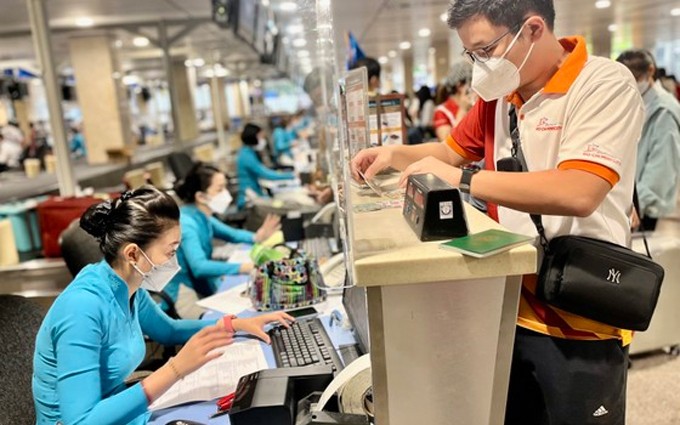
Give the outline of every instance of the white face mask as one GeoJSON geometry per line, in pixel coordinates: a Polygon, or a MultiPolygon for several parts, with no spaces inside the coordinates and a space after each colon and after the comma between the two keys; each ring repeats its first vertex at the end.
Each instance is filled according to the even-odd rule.
{"type": "Polygon", "coordinates": [[[488,102],[499,99],[512,93],[520,86],[520,71],[528,60],[533,50],[535,43],[532,43],[527,54],[519,68],[516,67],[512,62],[505,58],[517,41],[522,32],[524,25],[523,25],[501,57],[492,57],[484,63],[476,60],[473,65],[473,75],[471,85],[472,88],[483,100],[488,102]]]}
{"type": "Polygon", "coordinates": [[[267,139],[261,138],[263,139],[258,139],[258,143],[255,147],[255,150],[260,151],[264,151],[267,146],[267,139]]]}
{"type": "Polygon", "coordinates": [[[164,288],[182,268],[178,265],[177,255],[173,255],[168,261],[160,265],[155,265],[143,251],[141,251],[144,256],[152,266],[151,271],[144,273],[133,263],[133,268],[142,275],[142,282],[141,287],[147,290],[158,292],[161,292],[164,288]]]}
{"type": "Polygon", "coordinates": [[[651,85],[649,81],[647,80],[643,80],[645,81],[638,81],[637,84],[638,89],[641,95],[645,96],[643,95],[650,89],[651,85]]]}
{"type": "Polygon", "coordinates": [[[211,210],[214,213],[219,215],[224,214],[230,205],[232,203],[233,199],[230,193],[225,189],[219,193],[211,198],[207,203],[207,205],[211,210]]]}

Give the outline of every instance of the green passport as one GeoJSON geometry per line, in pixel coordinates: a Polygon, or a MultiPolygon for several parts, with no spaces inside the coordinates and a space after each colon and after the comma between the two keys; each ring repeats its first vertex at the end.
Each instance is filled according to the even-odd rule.
{"type": "Polygon", "coordinates": [[[463,254],[478,258],[483,258],[497,254],[511,249],[520,245],[532,242],[535,238],[531,236],[523,235],[495,229],[491,229],[482,232],[454,239],[448,242],[440,244],[440,248],[454,250],[463,254]]]}

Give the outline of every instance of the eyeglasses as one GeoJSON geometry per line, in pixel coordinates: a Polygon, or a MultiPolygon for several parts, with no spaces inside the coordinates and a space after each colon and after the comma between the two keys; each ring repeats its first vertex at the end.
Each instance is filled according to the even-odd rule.
{"type": "Polygon", "coordinates": [[[478,62],[483,63],[487,62],[491,57],[491,55],[501,40],[508,35],[518,30],[522,26],[524,22],[522,22],[511,28],[500,36],[485,46],[471,51],[465,48],[462,53],[470,63],[478,62]]]}

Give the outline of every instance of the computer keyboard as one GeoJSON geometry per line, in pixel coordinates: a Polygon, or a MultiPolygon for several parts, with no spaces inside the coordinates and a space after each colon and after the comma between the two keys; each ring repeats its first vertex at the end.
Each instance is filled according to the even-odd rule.
{"type": "Polygon", "coordinates": [[[334,238],[309,238],[301,241],[301,248],[309,255],[317,259],[329,259],[334,253],[338,252],[338,248],[334,238]]]}
{"type": "Polygon", "coordinates": [[[322,323],[318,318],[303,320],[299,320],[295,322],[287,329],[281,326],[273,328],[269,331],[276,360],[277,367],[300,367],[314,365],[332,365],[334,372],[338,372],[343,369],[343,364],[336,352],[332,343],[322,323]]]}

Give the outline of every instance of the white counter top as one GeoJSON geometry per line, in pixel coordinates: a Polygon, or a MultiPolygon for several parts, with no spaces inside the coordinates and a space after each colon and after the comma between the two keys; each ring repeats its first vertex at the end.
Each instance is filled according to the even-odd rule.
{"type": "MultiPolygon", "coordinates": [[[[356,284],[365,287],[436,282],[456,280],[518,275],[535,273],[537,268],[537,251],[532,245],[524,245],[500,254],[482,259],[468,257],[453,251],[441,249],[439,245],[442,241],[428,242],[424,243],[419,240],[406,221],[400,208],[390,208],[379,211],[352,213],[354,237],[354,268],[356,284]]],[[[469,233],[477,233],[492,228],[503,229],[500,225],[468,204],[465,204],[469,233]]],[[[351,186],[352,200],[355,204],[380,200],[382,198],[361,196],[366,192],[351,186]]],[[[389,179],[387,183],[393,183],[394,179],[389,179]]]]}

